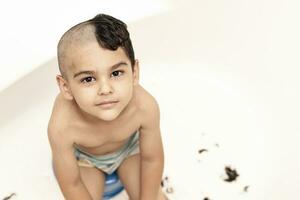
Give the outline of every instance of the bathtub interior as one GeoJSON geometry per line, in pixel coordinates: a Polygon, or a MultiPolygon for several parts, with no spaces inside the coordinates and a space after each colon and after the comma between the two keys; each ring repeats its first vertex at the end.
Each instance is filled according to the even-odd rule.
{"type": "MultiPolygon", "coordinates": [[[[213,199],[225,198],[250,199],[262,190],[263,179],[257,174],[257,170],[252,163],[263,163],[263,131],[255,110],[240,94],[236,88],[232,88],[207,69],[199,68],[192,72],[183,68],[175,63],[149,63],[141,67],[141,85],[157,98],[161,109],[161,130],[164,143],[166,160],[164,175],[169,181],[165,183],[165,188],[169,193],[172,187],[174,192],[168,194],[171,199],[200,199],[207,196],[213,199]],[[226,177],[224,167],[228,165],[239,172],[237,181],[229,183],[222,180],[226,177]],[[209,150],[199,155],[198,151],[203,148],[209,150]],[[249,192],[243,192],[243,188],[249,184],[249,192]],[[173,65],[172,71],[167,67],[173,65]]],[[[25,100],[23,106],[18,106],[16,111],[13,103],[5,112],[15,112],[14,117],[1,126],[1,157],[4,162],[1,172],[2,181],[1,186],[2,195],[13,192],[17,194],[16,199],[61,199],[58,187],[54,179],[51,169],[51,152],[47,140],[46,129],[54,98],[58,91],[54,78],[56,73],[56,61],[53,60],[21,81],[14,88],[10,88],[10,96],[5,94],[9,101],[20,102],[20,98],[25,100]],[[32,88],[38,91],[33,93],[32,88]]],[[[1,105],[9,105],[3,101],[1,105]]]]}
{"type": "MultiPolygon", "coordinates": [[[[281,52],[269,49],[281,44],[275,42],[281,36],[276,34],[279,28],[272,22],[267,28],[262,26],[269,18],[261,15],[262,20],[252,19],[257,23],[243,24],[242,21],[251,22],[248,17],[255,7],[254,3],[225,15],[230,5],[217,7],[212,3],[202,2],[193,7],[182,4],[180,10],[174,10],[138,21],[130,25],[137,56],[140,60],[140,84],[158,100],[161,111],[161,129],[165,153],[165,162],[164,177],[168,177],[169,182],[165,182],[165,188],[171,200],[190,199],[259,199],[270,199],[279,200],[292,198],[296,195],[299,177],[294,175],[299,167],[299,162],[289,165],[296,156],[297,133],[300,129],[295,123],[299,112],[299,81],[296,74],[295,65],[286,66],[284,71],[281,66],[284,60],[290,58],[286,53],[278,56],[281,52]],[[234,182],[225,182],[225,165],[236,169],[239,175],[234,182]],[[145,40],[145,35],[151,33],[151,40],[145,40]],[[198,12],[199,5],[204,12],[198,12]],[[208,150],[199,154],[200,149],[208,150]],[[275,34],[267,35],[270,31],[275,34]]],[[[63,199],[51,171],[51,152],[47,138],[46,129],[55,96],[58,92],[54,76],[58,73],[56,59],[53,58],[0,93],[0,106],[1,110],[0,123],[1,140],[0,151],[2,163],[0,174],[0,195],[4,197],[12,193],[16,193],[15,199],[63,199]]]]}

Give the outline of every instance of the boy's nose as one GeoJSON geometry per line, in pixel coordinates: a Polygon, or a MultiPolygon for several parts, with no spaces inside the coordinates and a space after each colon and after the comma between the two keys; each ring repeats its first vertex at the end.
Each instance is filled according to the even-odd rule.
{"type": "Polygon", "coordinates": [[[105,95],[113,92],[113,89],[111,85],[108,80],[104,80],[102,81],[101,81],[98,92],[99,95],[105,95]]]}

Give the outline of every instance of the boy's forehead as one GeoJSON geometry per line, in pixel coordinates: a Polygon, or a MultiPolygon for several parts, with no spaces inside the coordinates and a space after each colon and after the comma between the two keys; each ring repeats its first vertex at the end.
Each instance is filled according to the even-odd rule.
{"type": "Polygon", "coordinates": [[[97,42],[91,42],[84,45],[74,47],[74,50],[70,52],[69,58],[71,63],[70,67],[70,71],[74,74],[79,71],[82,70],[109,70],[110,67],[115,64],[121,62],[126,62],[128,66],[130,66],[130,62],[123,48],[121,47],[113,51],[114,50],[105,49],[100,46],[97,42]]]}

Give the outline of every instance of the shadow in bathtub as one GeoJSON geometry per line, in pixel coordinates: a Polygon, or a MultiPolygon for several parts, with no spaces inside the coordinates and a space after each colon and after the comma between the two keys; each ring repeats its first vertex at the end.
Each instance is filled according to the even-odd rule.
{"type": "MultiPolygon", "coordinates": [[[[0,119],[0,127],[4,127],[8,123],[19,115],[21,115],[28,110],[41,102],[45,99],[49,99],[49,96],[54,95],[59,90],[52,86],[56,84],[55,76],[58,72],[58,70],[56,58],[53,58],[40,66],[33,71],[17,81],[4,90],[0,92],[0,108],[1,112],[0,119]]],[[[36,116],[37,118],[40,116],[36,116]]]]}

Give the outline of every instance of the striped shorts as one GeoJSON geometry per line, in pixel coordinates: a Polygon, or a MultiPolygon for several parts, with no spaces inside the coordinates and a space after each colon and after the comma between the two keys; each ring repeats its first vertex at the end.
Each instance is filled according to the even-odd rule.
{"type": "Polygon", "coordinates": [[[90,167],[95,167],[101,170],[107,174],[112,174],[126,158],[132,155],[138,154],[139,152],[139,133],[137,130],[129,139],[128,141],[121,149],[116,152],[111,153],[99,156],[96,156],[84,151],[75,145],[75,155],[79,166],[90,167]]]}

